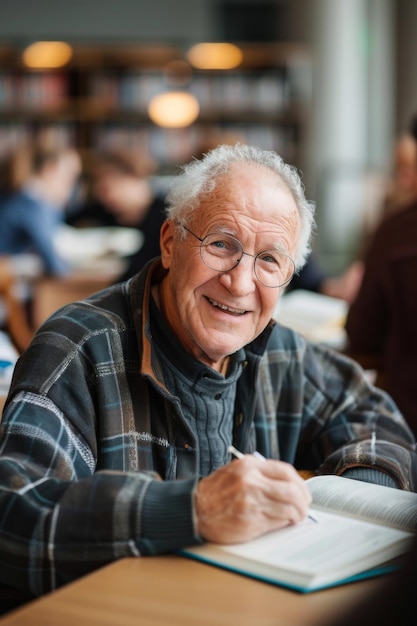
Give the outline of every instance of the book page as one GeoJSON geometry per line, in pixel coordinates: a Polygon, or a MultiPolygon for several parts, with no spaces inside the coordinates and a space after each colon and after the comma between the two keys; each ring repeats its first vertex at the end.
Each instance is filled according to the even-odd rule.
{"type": "Polygon", "coordinates": [[[341,513],[355,517],[380,523],[410,531],[417,532],[417,493],[372,484],[332,475],[327,475],[312,478],[306,481],[313,498],[312,508],[319,508],[341,513]]]}
{"type": "Polygon", "coordinates": [[[195,555],[204,560],[233,568],[248,575],[257,575],[265,579],[308,588],[333,583],[383,564],[387,561],[407,551],[413,539],[413,534],[389,527],[322,511],[318,511],[318,524],[307,518],[302,522],[262,536],[249,542],[231,545],[208,544],[189,548],[182,552],[190,556],[195,555]]]}
{"type": "Polygon", "coordinates": [[[368,566],[367,557],[371,554],[382,551],[387,544],[394,539],[403,539],[403,533],[381,526],[376,527],[371,523],[340,517],[335,518],[333,514],[321,511],[319,515],[319,524],[312,522],[307,519],[300,523],[263,536],[245,544],[222,546],[225,551],[276,567],[281,567],[310,575],[321,573],[339,572],[345,565],[355,564],[360,571],[360,565],[363,559],[364,567],[368,566]]]}

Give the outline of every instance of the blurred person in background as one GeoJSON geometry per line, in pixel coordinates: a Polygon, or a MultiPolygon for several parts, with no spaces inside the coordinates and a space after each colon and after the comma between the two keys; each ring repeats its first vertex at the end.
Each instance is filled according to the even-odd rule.
{"type": "Polygon", "coordinates": [[[63,146],[53,147],[36,142],[19,147],[11,156],[8,163],[7,187],[0,205],[0,254],[15,255],[30,253],[40,258],[42,273],[54,275],[64,275],[69,271],[69,267],[54,243],[55,236],[64,219],[64,209],[74,190],[77,180],[81,173],[81,159],[74,148],[63,146]]]}
{"type": "Polygon", "coordinates": [[[415,180],[415,174],[417,158],[417,146],[411,128],[399,135],[394,144],[392,156],[392,171],[390,176],[370,176],[368,192],[371,200],[365,208],[363,219],[363,228],[361,240],[358,250],[358,256],[363,259],[366,254],[373,236],[380,223],[385,219],[400,210],[409,206],[416,197],[417,191],[415,180]]]}
{"type": "Polygon", "coordinates": [[[415,182],[417,155],[417,145],[411,131],[405,133],[398,138],[394,148],[394,171],[392,179],[389,183],[383,205],[381,218],[388,216],[411,203],[416,197],[416,186],[415,182]]]}
{"type": "Polygon", "coordinates": [[[349,353],[363,363],[374,364],[378,372],[377,384],[388,391],[396,402],[415,434],[417,434],[417,403],[415,397],[417,382],[416,356],[417,352],[417,146],[417,116],[410,126],[410,132],[415,144],[414,178],[414,200],[394,211],[381,221],[371,239],[365,258],[365,270],[361,287],[349,310],[346,323],[349,353]]]}
{"type": "Polygon", "coordinates": [[[160,228],[165,218],[164,210],[165,204],[163,195],[154,190],[150,178],[156,171],[156,165],[150,158],[138,151],[115,149],[101,152],[95,156],[91,169],[89,189],[85,203],[67,218],[67,223],[75,227],[92,226],[119,226],[139,229],[145,240],[140,249],[128,258],[127,266],[119,280],[124,280],[134,275],[150,259],[160,255],[159,238],[160,228]]]}
{"type": "Polygon", "coordinates": [[[305,265],[301,270],[299,274],[295,274],[291,282],[286,289],[286,293],[299,289],[304,289],[344,300],[350,304],[355,298],[361,283],[363,274],[363,263],[359,260],[352,262],[343,273],[336,276],[331,276],[324,271],[314,254],[311,254],[305,265]]]}

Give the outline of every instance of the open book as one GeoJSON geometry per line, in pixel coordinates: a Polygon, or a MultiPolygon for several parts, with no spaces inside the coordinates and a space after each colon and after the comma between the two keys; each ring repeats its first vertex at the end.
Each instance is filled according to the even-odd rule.
{"type": "Polygon", "coordinates": [[[180,550],[180,554],[262,580],[299,591],[308,592],[386,573],[396,567],[388,562],[408,551],[417,531],[417,493],[413,493],[336,476],[328,475],[311,478],[307,481],[313,500],[311,508],[317,523],[308,518],[299,524],[269,533],[247,543],[224,545],[210,543],[180,550]]]}

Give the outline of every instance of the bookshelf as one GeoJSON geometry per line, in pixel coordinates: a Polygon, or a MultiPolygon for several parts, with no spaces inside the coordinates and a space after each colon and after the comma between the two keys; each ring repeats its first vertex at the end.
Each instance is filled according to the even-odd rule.
{"type": "Polygon", "coordinates": [[[223,133],[231,134],[246,141],[276,150],[285,158],[299,167],[308,109],[311,99],[311,60],[309,52],[303,47],[293,44],[257,44],[243,45],[244,59],[239,69],[224,71],[193,70],[185,80],[180,72],[168,72],[166,67],[184,57],[184,51],[177,46],[163,45],[115,45],[75,46],[72,61],[59,71],[36,71],[25,69],[20,59],[20,51],[12,46],[0,48],[0,160],[22,139],[38,132],[55,132],[64,140],[75,144],[85,156],[97,148],[118,144],[145,148],[160,165],[163,172],[172,173],[178,165],[189,160],[209,137],[223,133]],[[195,95],[200,103],[200,117],[190,127],[179,129],[163,129],[152,123],[146,113],[150,97],[170,88],[185,89],[195,95]]]}

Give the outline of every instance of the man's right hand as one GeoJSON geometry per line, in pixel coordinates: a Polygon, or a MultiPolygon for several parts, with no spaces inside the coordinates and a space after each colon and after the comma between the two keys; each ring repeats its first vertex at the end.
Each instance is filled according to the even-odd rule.
{"type": "Polygon", "coordinates": [[[307,515],[308,507],[311,501],[311,496],[303,480],[291,464],[280,461],[259,459],[252,455],[246,455],[241,459],[235,460],[203,479],[198,483],[195,495],[195,507],[198,533],[205,540],[217,543],[237,543],[249,541],[265,533],[303,520],[307,515]]]}

